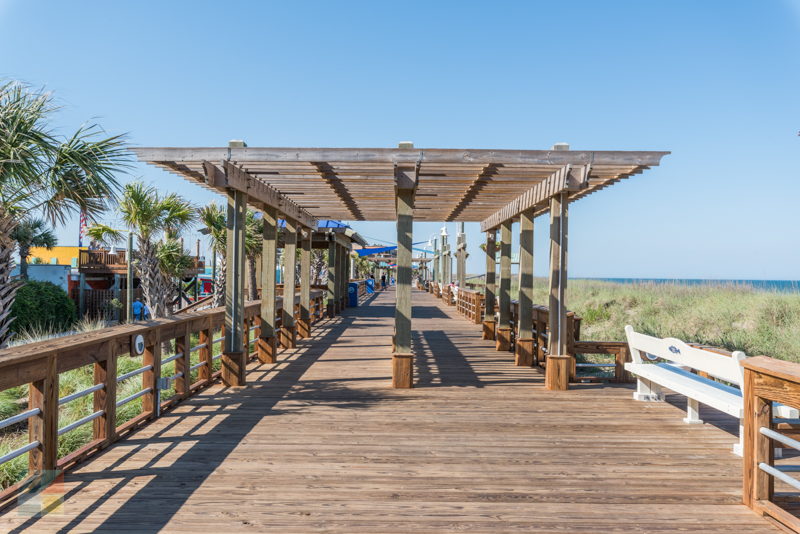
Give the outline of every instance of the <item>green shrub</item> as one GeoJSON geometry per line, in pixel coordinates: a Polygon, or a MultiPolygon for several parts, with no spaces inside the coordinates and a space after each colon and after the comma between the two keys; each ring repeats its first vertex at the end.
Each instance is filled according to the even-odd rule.
{"type": "Polygon", "coordinates": [[[55,331],[63,331],[71,327],[76,319],[76,307],[65,291],[50,282],[36,281],[27,281],[18,291],[11,309],[11,315],[15,318],[11,328],[17,333],[29,330],[46,328],[55,331]]]}

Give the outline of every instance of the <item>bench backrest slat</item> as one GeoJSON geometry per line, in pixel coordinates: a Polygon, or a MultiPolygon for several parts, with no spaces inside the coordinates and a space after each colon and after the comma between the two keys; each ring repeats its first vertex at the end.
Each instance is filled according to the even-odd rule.
{"type": "Polygon", "coordinates": [[[743,383],[743,369],[739,362],[747,356],[742,352],[737,350],[730,356],[724,355],[689,346],[684,342],[675,338],[659,338],[635,332],[629,324],[625,330],[633,361],[637,363],[642,363],[643,352],[657,357],[707,373],[712,376],[739,386],[743,383]]]}

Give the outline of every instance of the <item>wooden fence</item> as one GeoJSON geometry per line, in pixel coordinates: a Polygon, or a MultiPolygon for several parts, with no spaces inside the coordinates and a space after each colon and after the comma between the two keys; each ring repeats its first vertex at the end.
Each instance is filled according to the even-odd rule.
{"type": "MultiPolygon", "coordinates": [[[[33,484],[39,484],[49,474],[68,469],[155,418],[182,400],[214,382],[221,373],[214,370],[216,360],[221,359],[222,345],[215,356],[215,347],[224,340],[225,308],[186,313],[168,318],[122,325],[86,333],[33,343],[0,351],[0,391],[28,384],[30,393],[27,410],[0,421],[0,429],[28,427],[28,443],[0,458],[0,465],[28,452],[29,458],[28,478],[0,493],[0,508],[12,502],[20,492],[33,484]],[[86,366],[93,367],[94,382],[91,387],[59,398],[59,375],[86,366]],[[86,424],[93,424],[92,441],[64,457],[58,458],[58,437],[86,424]],[[59,426],[59,406],[89,395],[93,397],[92,413],[65,426],[59,426]],[[141,413],[120,425],[117,420],[117,409],[137,399],[141,399],[141,413]],[[117,384],[137,377],[141,380],[141,390],[124,398],[117,398],[117,384]],[[125,355],[141,359],[141,367],[121,375],[117,374],[117,361],[125,355]],[[162,377],[162,366],[174,362],[174,373],[162,377]],[[174,355],[161,354],[165,343],[174,346],[174,355]],[[161,399],[161,391],[175,391],[168,399],[161,399]]],[[[245,344],[250,357],[256,357],[253,348],[260,333],[260,301],[250,301],[244,306],[245,344]]],[[[315,289],[312,294],[311,324],[323,317],[323,292],[315,289]]],[[[276,301],[277,327],[281,325],[282,298],[276,301]]],[[[299,302],[295,307],[295,317],[299,317],[299,302]]]]}
{"type": "Polygon", "coordinates": [[[743,390],[744,406],[743,502],[757,513],[768,518],[795,532],[800,532],[800,520],[796,515],[800,509],[800,481],[790,474],[800,471],[796,464],[797,453],[800,449],[798,420],[773,419],[773,402],[800,409],[800,364],[759,356],[743,360],[744,374],[743,390]],[[792,457],[785,462],[775,462],[775,446],[794,449],[792,457]]]}
{"type": "MultiPolygon", "coordinates": [[[[567,351],[571,359],[570,380],[581,382],[600,381],[623,382],[632,381],[632,377],[624,370],[624,363],[630,359],[627,342],[580,340],[580,331],[582,318],[570,310],[567,314],[567,351]],[[612,357],[606,361],[578,361],[577,355],[602,355],[612,357]],[[586,374],[592,370],[613,370],[613,373],[595,374],[586,374]]],[[[546,306],[534,305],[532,315],[533,347],[533,364],[544,368],[546,363],[549,322],[549,310],[546,306]]],[[[476,290],[459,288],[457,294],[456,310],[475,324],[482,324],[485,318],[485,299],[483,294],[476,290]]],[[[511,350],[515,350],[518,315],[518,301],[511,301],[511,319],[512,329],[511,350]]],[[[494,329],[484,326],[484,338],[494,339],[494,329]]],[[[443,301],[449,296],[449,286],[441,290],[443,301]]],[[[433,294],[438,288],[438,284],[431,282],[433,294]]]]}

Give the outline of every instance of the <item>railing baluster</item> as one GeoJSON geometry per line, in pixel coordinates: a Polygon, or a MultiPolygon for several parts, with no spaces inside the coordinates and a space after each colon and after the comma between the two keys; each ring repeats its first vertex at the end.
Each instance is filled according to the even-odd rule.
{"type": "Polygon", "coordinates": [[[161,375],[161,344],[159,339],[146,341],[151,344],[146,346],[143,356],[143,365],[152,367],[142,374],[142,389],[150,389],[149,393],[143,396],[142,407],[142,413],[148,415],[148,417],[158,417],[160,409],[160,396],[158,387],[158,383],[161,375]]]}
{"type": "Polygon", "coordinates": [[[40,445],[29,452],[29,473],[47,477],[54,477],[57,464],[58,434],[58,414],[59,406],[58,401],[59,379],[57,369],[57,362],[55,354],[50,354],[44,360],[46,367],[45,378],[31,383],[29,389],[29,409],[39,408],[40,412],[28,419],[29,442],[39,441],[40,445]]]}
{"type": "Polygon", "coordinates": [[[212,341],[212,335],[213,331],[209,328],[205,328],[199,332],[199,344],[203,347],[199,349],[199,361],[204,362],[206,364],[198,368],[198,381],[201,381],[205,384],[210,384],[212,372],[212,356],[213,352],[212,341]]]}
{"type": "Polygon", "coordinates": [[[95,440],[106,440],[113,441],[115,437],[116,425],[116,401],[117,379],[117,344],[112,340],[107,343],[106,358],[94,364],[94,385],[103,384],[103,388],[94,392],[93,405],[94,412],[102,411],[103,415],[93,421],[93,436],[95,440]]]}
{"type": "Polygon", "coordinates": [[[175,382],[175,395],[182,399],[186,397],[189,392],[189,387],[191,382],[189,374],[190,358],[190,335],[187,324],[183,326],[184,333],[175,339],[175,351],[183,355],[175,360],[174,375],[176,375],[175,382]]]}

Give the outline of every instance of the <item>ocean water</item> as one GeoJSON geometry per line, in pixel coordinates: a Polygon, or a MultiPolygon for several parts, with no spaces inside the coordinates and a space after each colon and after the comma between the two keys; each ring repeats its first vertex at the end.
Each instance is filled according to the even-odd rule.
{"type": "Polygon", "coordinates": [[[676,279],[654,278],[581,278],[587,280],[597,280],[625,284],[635,284],[639,283],[652,284],[675,284],[693,286],[697,285],[710,286],[740,286],[751,287],[758,290],[781,292],[800,292],[800,281],[794,280],[748,280],[744,279],[736,280],[702,279],[676,279]]]}

